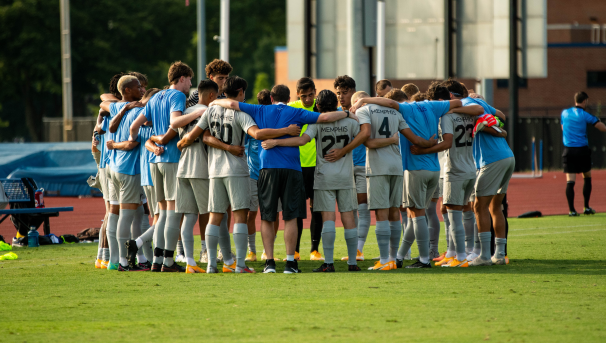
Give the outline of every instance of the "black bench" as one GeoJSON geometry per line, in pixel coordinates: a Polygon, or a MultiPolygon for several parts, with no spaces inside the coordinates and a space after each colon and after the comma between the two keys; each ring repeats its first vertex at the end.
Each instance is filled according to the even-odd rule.
{"type": "Polygon", "coordinates": [[[0,210],[0,215],[4,215],[0,220],[0,224],[10,216],[16,227],[20,225],[25,227],[29,230],[31,226],[39,227],[40,223],[43,223],[43,230],[45,235],[50,234],[50,228],[49,217],[58,217],[60,212],[73,211],[73,207],[37,208],[35,208],[34,193],[37,188],[34,180],[30,178],[24,178],[22,179],[0,179],[0,181],[9,200],[10,209],[4,209],[0,210]]]}

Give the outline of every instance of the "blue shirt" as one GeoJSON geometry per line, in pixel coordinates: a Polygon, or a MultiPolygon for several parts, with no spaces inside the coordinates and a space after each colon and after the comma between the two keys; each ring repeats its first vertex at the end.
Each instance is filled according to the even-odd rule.
{"type": "MultiPolygon", "coordinates": [[[[136,148],[129,151],[114,149],[110,157],[109,165],[111,170],[121,174],[132,175],[136,175],[140,174],[140,164],[139,157],[140,153],[139,149],[136,148]]],[[[143,108],[133,108],[125,113],[115,133],[113,134],[115,142],[121,142],[128,141],[130,134],[130,126],[140,114],[143,108]]],[[[127,102],[110,103],[110,114],[114,117],[126,106],[127,102]]],[[[139,136],[136,141],[141,142],[139,136]]]]}
{"type": "Polygon", "coordinates": [[[403,170],[408,170],[408,156],[410,153],[410,143],[406,137],[402,134],[400,132],[400,150],[402,158],[403,170]]]}
{"type": "Polygon", "coordinates": [[[567,147],[583,147],[588,146],[587,129],[587,125],[595,125],[599,120],[598,118],[590,114],[581,108],[577,107],[572,107],[563,111],[561,115],[561,122],[563,129],[563,144],[567,147]]]}
{"type": "MultiPolygon", "coordinates": [[[[418,136],[425,139],[429,139],[433,136],[438,137],[438,126],[440,118],[450,110],[450,104],[448,101],[425,101],[421,102],[403,103],[399,105],[399,111],[403,116],[411,130],[418,136]]],[[[403,163],[407,170],[417,170],[440,171],[440,167],[437,153],[430,154],[416,155],[411,154],[407,146],[405,146],[406,151],[401,149],[402,156],[406,155],[406,159],[403,163]]]]}
{"type": "MultiPolygon", "coordinates": [[[[304,109],[296,108],[281,104],[277,105],[253,105],[240,102],[239,105],[240,110],[248,114],[253,118],[260,129],[278,129],[287,127],[292,124],[296,124],[300,126],[307,124],[312,124],[317,122],[320,113],[308,111],[304,109]]],[[[259,153],[261,169],[290,169],[298,171],[302,171],[301,167],[299,147],[284,147],[278,146],[269,150],[261,149],[259,153]]],[[[284,136],[277,139],[287,138],[290,136],[284,136]]]]}
{"type": "Polygon", "coordinates": [[[99,142],[100,146],[98,149],[101,153],[100,158],[99,168],[106,168],[108,161],[108,150],[106,144],[108,138],[107,138],[109,134],[108,130],[110,118],[110,116],[105,116],[101,125],[102,130],[106,132],[104,134],[99,136],[100,138],[99,142]]]}
{"type": "MultiPolygon", "coordinates": [[[[185,94],[180,91],[173,89],[168,89],[156,93],[148,102],[145,108],[145,115],[148,121],[153,122],[153,130],[156,134],[161,135],[165,134],[169,128],[170,124],[170,119],[171,113],[179,111],[183,113],[185,109],[186,98],[185,94]]],[[[152,163],[178,163],[181,155],[180,150],[176,147],[179,139],[176,135],[164,148],[164,153],[159,156],[155,156],[152,163]]]]}
{"type": "Polygon", "coordinates": [[[247,158],[247,162],[249,170],[250,178],[255,179],[253,180],[258,180],[259,176],[260,166],[259,149],[259,145],[260,141],[255,139],[247,134],[245,137],[245,151],[247,158]]]}
{"type": "Polygon", "coordinates": [[[140,146],[139,153],[141,177],[141,186],[153,186],[153,183],[150,172],[150,163],[154,158],[155,154],[154,154],[146,149],[145,144],[149,138],[153,135],[153,128],[150,126],[141,126],[138,134],[141,143],[140,146]]]}
{"type": "MultiPolygon", "coordinates": [[[[481,131],[477,132],[473,140],[473,155],[476,167],[478,170],[484,166],[506,158],[513,157],[513,153],[510,148],[505,138],[500,137],[496,137],[490,134],[481,131]]],[[[485,113],[495,115],[496,111],[493,107],[487,104],[484,100],[466,97],[468,98],[461,99],[463,106],[474,105],[474,104],[481,105],[484,109],[485,113]]]]}

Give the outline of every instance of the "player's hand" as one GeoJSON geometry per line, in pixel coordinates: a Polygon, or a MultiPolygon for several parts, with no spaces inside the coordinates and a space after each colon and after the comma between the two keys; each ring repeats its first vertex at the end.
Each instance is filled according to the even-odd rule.
{"type": "Polygon", "coordinates": [[[128,141],[132,142],[136,141],[135,140],[130,134],[128,140],[128,141]]]}
{"type": "Polygon", "coordinates": [[[104,117],[106,117],[110,115],[110,113],[109,112],[104,110],[100,108],[99,112],[99,116],[104,117]]]}
{"type": "Polygon", "coordinates": [[[470,90],[469,95],[469,97],[474,98],[480,99],[484,100],[484,97],[481,95],[477,93],[476,93],[472,90],[470,90]]]}
{"type": "Polygon", "coordinates": [[[154,154],[157,156],[159,156],[163,154],[164,152],[164,148],[161,146],[156,146],[154,149],[154,154]]]}
{"type": "Polygon", "coordinates": [[[267,150],[274,148],[277,144],[277,140],[273,139],[267,139],[269,140],[264,140],[261,144],[264,149],[267,150]]]}
{"type": "Polygon", "coordinates": [[[415,145],[411,145],[410,148],[411,153],[414,155],[419,155],[423,154],[422,150],[423,149],[415,145]]]}
{"type": "Polygon", "coordinates": [[[99,141],[95,139],[95,138],[93,135],[92,142],[93,147],[97,147],[99,143],[99,141]]]}
{"type": "Polygon", "coordinates": [[[301,129],[298,125],[294,124],[290,124],[286,129],[288,135],[293,136],[300,136],[301,130],[301,129]]]}
{"type": "Polygon", "coordinates": [[[144,107],[143,103],[142,103],[138,101],[132,101],[134,102],[129,102],[126,106],[125,104],[125,109],[128,110],[132,109],[136,107],[144,107]]]}
{"type": "Polygon", "coordinates": [[[430,145],[430,147],[435,146],[438,142],[437,138],[436,140],[436,135],[434,134],[428,141],[430,145]]]}
{"type": "Polygon", "coordinates": [[[343,152],[343,149],[331,149],[324,157],[325,160],[329,162],[335,162],[337,161],[345,155],[343,152]]]}
{"type": "Polygon", "coordinates": [[[359,118],[352,112],[350,110],[350,113],[348,117],[357,121],[358,122],[359,122],[359,118]]]}
{"type": "Polygon", "coordinates": [[[390,137],[392,144],[399,144],[399,132],[396,132],[395,134],[390,137]]]}
{"type": "Polygon", "coordinates": [[[178,141],[177,146],[180,151],[181,151],[188,146],[190,145],[186,144],[185,140],[183,139],[182,139],[178,141]]]}
{"type": "Polygon", "coordinates": [[[363,98],[356,101],[356,103],[351,106],[349,110],[351,113],[355,113],[357,109],[363,106],[364,106],[363,98]]]}
{"type": "Polygon", "coordinates": [[[113,143],[114,145],[114,141],[113,140],[109,140],[106,142],[106,146],[108,150],[113,150],[114,148],[113,143]]]}
{"type": "Polygon", "coordinates": [[[243,157],[245,148],[242,146],[236,146],[230,145],[228,149],[229,152],[233,155],[239,157],[243,157]]]}

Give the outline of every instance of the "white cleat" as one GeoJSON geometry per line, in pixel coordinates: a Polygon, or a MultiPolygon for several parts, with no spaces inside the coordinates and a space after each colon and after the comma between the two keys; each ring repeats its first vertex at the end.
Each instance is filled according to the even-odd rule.
{"type": "Polygon", "coordinates": [[[470,262],[469,261],[469,265],[470,267],[481,266],[490,266],[493,264],[491,260],[487,259],[483,259],[482,257],[478,257],[470,262]]]}
{"type": "Polygon", "coordinates": [[[479,255],[474,253],[473,250],[471,253],[467,255],[466,259],[468,260],[466,261],[472,261],[476,258],[480,256],[479,255]]]}
{"type": "Polygon", "coordinates": [[[496,256],[492,256],[491,261],[493,264],[498,265],[505,265],[507,264],[505,258],[506,257],[498,257],[495,255],[496,256]]]}

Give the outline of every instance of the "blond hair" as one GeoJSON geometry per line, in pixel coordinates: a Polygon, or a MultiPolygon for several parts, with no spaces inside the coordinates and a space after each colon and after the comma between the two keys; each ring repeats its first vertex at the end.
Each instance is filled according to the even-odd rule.
{"type": "Polygon", "coordinates": [[[370,97],[370,96],[367,92],[363,91],[356,91],[352,96],[351,100],[352,104],[356,102],[360,99],[363,98],[370,97]]]}
{"type": "Polygon", "coordinates": [[[124,89],[132,82],[134,81],[138,81],[138,78],[132,75],[123,75],[119,80],[117,86],[117,88],[121,95],[123,96],[124,89]]]}
{"type": "Polygon", "coordinates": [[[411,83],[404,85],[401,89],[406,95],[409,98],[407,99],[411,99],[413,95],[414,95],[419,92],[419,88],[414,84],[411,83]]]}

